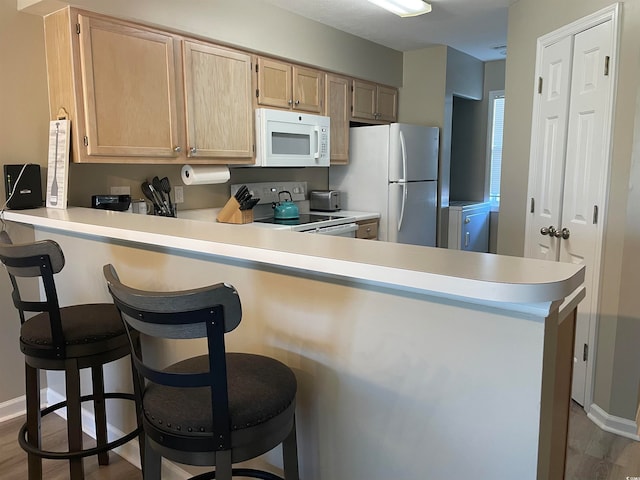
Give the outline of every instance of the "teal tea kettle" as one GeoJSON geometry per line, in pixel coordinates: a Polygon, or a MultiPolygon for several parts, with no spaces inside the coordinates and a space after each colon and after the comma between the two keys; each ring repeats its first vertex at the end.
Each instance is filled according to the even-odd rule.
{"type": "Polygon", "coordinates": [[[299,210],[297,205],[292,201],[292,197],[290,191],[282,191],[278,193],[279,202],[271,204],[274,211],[274,219],[279,220],[286,220],[295,219],[299,218],[299,210]],[[289,200],[285,199],[284,201],[280,199],[282,194],[289,194],[289,200]]]}

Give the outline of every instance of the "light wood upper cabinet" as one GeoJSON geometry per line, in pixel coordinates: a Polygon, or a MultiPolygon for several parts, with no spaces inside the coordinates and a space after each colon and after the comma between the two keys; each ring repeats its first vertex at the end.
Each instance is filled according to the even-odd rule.
{"type": "Polygon", "coordinates": [[[320,114],[323,109],[323,84],[324,74],[320,71],[283,62],[277,60],[259,57],[257,61],[257,74],[258,84],[257,105],[264,107],[272,107],[305,111],[320,114]]]}
{"type": "Polygon", "coordinates": [[[45,17],[45,31],[50,110],[53,119],[61,107],[67,111],[72,127],[72,158],[74,162],[101,163],[214,163],[250,164],[254,162],[252,58],[249,54],[132,23],[68,7],[45,17]]]}
{"type": "Polygon", "coordinates": [[[353,104],[352,119],[357,120],[387,122],[393,122],[397,121],[397,101],[398,89],[359,80],[353,80],[352,100],[353,104]]]}
{"type": "Polygon", "coordinates": [[[377,108],[378,120],[393,122],[397,122],[398,89],[381,85],[377,85],[377,108]]]}
{"type": "Polygon", "coordinates": [[[324,114],[330,117],[330,139],[331,145],[330,160],[331,164],[347,164],[349,159],[349,126],[351,106],[351,79],[331,74],[326,74],[325,79],[325,109],[324,114]]]}
{"type": "Polygon", "coordinates": [[[80,55],[80,68],[83,90],[84,132],[81,132],[87,156],[147,156],[172,157],[176,155],[175,148],[180,144],[176,96],[174,46],[175,39],[172,35],[160,33],[109,20],[78,15],[80,55]]]}
{"type": "Polygon", "coordinates": [[[350,120],[372,123],[392,122],[397,120],[397,89],[329,73],[323,71],[222,46],[183,35],[70,7],[66,7],[45,17],[45,42],[51,119],[55,119],[62,108],[71,122],[71,155],[74,162],[99,163],[215,163],[250,164],[254,162],[254,107],[278,108],[329,116],[331,120],[331,163],[348,164],[350,120]]]}
{"type": "Polygon", "coordinates": [[[296,66],[292,66],[293,84],[293,109],[300,110],[321,114],[323,107],[323,101],[324,93],[323,88],[324,74],[320,71],[308,68],[296,66]]]}
{"type": "Polygon", "coordinates": [[[252,59],[249,54],[196,42],[184,41],[183,45],[187,139],[187,154],[191,157],[206,157],[243,158],[252,157],[254,137],[252,107],[252,59]]]}

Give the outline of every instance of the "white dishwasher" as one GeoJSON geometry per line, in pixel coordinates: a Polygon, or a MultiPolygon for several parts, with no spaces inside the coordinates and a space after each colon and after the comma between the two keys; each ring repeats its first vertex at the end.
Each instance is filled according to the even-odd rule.
{"type": "Polygon", "coordinates": [[[452,249],[481,252],[489,252],[489,232],[490,202],[462,201],[451,201],[449,207],[448,248],[452,249]]]}

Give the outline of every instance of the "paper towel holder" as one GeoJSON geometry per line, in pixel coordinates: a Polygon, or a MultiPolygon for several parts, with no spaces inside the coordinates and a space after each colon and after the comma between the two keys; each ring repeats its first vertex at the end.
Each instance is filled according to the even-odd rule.
{"type": "Polygon", "coordinates": [[[184,164],[181,170],[181,178],[184,185],[195,185],[216,184],[220,184],[228,182],[230,178],[230,172],[228,166],[218,165],[204,165],[192,166],[188,164],[184,164]]]}

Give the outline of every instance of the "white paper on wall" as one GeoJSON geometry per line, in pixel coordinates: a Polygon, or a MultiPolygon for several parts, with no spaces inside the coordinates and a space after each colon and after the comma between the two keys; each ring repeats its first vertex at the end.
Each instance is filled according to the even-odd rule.
{"type": "Polygon", "coordinates": [[[50,121],[47,184],[46,207],[66,209],[67,205],[68,177],[69,163],[69,145],[70,123],[69,119],[59,119],[50,121]]]}

